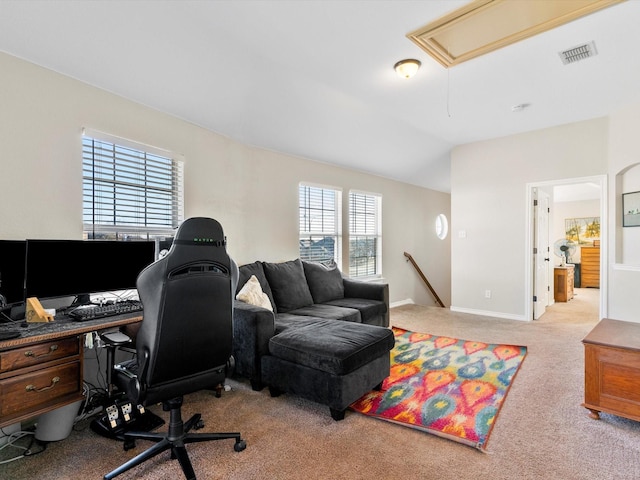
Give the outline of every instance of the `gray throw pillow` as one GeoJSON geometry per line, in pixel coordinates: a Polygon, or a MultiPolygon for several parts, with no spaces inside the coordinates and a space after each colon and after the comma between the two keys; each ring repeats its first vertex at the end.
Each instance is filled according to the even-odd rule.
{"type": "Polygon", "coordinates": [[[334,261],[329,262],[325,264],[317,262],[313,262],[303,261],[304,271],[311,294],[316,304],[344,298],[344,287],[341,273],[334,261]]]}
{"type": "Polygon", "coordinates": [[[303,268],[302,263],[300,259],[278,263],[263,262],[264,271],[272,292],[275,303],[278,312],[285,312],[313,304],[313,299],[309,290],[303,268]]]}

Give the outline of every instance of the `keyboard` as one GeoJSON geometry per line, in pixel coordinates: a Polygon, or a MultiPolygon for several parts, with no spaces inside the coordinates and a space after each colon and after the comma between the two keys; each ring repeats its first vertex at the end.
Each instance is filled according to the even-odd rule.
{"type": "Polygon", "coordinates": [[[69,317],[75,321],[86,321],[123,314],[138,312],[144,310],[141,301],[129,300],[111,304],[97,305],[83,305],[75,308],[68,313],[69,317]]]}

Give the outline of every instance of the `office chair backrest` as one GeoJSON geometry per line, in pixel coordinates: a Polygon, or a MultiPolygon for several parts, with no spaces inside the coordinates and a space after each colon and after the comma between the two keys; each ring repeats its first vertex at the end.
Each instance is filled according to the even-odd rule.
{"type": "Polygon", "coordinates": [[[137,280],[137,288],[144,307],[143,321],[136,340],[138,357],[138,376],[146,397],[145,403],[152,403],[209,387],[215,387],[214,381],[219,382],[232,350],[233,293],[237,285],[238,267],[226,253],[223,229],[217,221],[209,218],[190,218],[181,224],[171,248],[166,256],[150,265],[141,272],[137,280]]]}

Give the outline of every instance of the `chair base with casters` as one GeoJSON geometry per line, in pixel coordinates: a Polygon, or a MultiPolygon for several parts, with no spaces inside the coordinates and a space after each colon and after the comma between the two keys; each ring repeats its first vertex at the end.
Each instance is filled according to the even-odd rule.
{"type": "Polygon", "coordinates": [[[240,432],[224,433],[191,433],[190,430],[202,428],[203,425],[200,414],[195,414],[185,423],[182,419],[181,408],[183,396],[163,402],[163,409],[170,412],[169,426],[167,433],[128,432],[124,433],[124,449],[127,450],[135,447],[135,439],[141,439],[156,442],[153,446],[104,476],[105,480],[111,479],[157,455],[167,450],[171,449],[171,458],[178,460],[187,480],[196,479],[195,473],[188,455],[185,445],[189,443],[229,439],[235,439],[234,449],[237,453],[246,449],[246,443],[241,437],[240,432]]]}

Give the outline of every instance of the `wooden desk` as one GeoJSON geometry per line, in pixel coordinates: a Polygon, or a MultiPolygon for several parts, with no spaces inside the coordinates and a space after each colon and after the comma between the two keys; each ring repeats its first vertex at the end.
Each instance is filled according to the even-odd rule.
{"type": "Polygon", "coordinates": [[[9,327],[23,331],[21,337],[0,341],[0,428],[47,412],[82,399],[83,391],[84,334],[91,332],[123,326],[140,322],[143,318],[139,312],[133,315],[122,315],[84,322],[76,322],[69,320],[57,320],[53,322],[40,324],[31,324],[25,328],[21,328],[18,323],[9,327]]]}
{"type": "Polygon", "coordinates": [[[592,419],[600,419],[599,412],[605,412],[628,418],[633,420],[640,421],[640,356],[640,324],[608,319],[602,319],[583,340],[585,351],[585,399],[583,406],[590,410],[592,419]]]}

